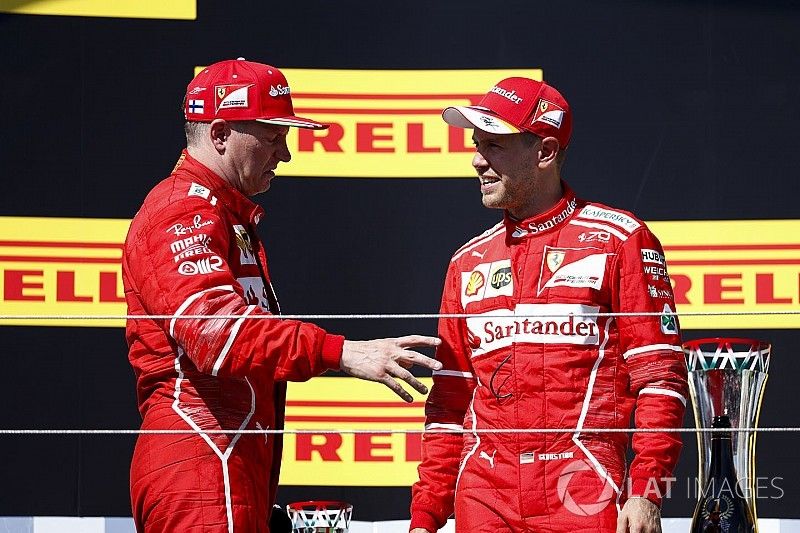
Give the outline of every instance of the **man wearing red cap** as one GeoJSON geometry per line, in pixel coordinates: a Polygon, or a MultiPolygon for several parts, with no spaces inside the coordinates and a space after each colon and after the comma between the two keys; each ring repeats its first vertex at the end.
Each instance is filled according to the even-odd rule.
{"type": "Polygon", "coordinates": [[[128,355],[137,377],[138,399],[144,430],[181,430],[184,434],[140,434],[131,465],[131,495],[134,519],[139,532],[190,532],[265,533],[276,492],[282,448],[281,434],[241,434],[241,430],[279,430],[283,428],[286,381],[302,381],[331,369],[341,369],[357,377],[382,382],[408,402],[413,399],[394,378],[402,379],[424,394],[426,389],[405,367],[416,364],[438,369],[441,364],[407,348],[438,345],[437,338],[416,336],[368,341],[348,341],[309,323],[269,318],[279,313],[279,305],[272,288],[263,247],[254,230],[264,211],[247,197],[267,191],[279,163],[291,160],[285,139],[290,127],[321,129],[328,126],[294,115],[289,84],[277,67],[240,60],[216,62],[199,73],[188,86],[184,104],[187,144],[170,176],[153,188],[132,222],[124,247],[123,278],[129,314],[142,316],[127,322],[128,355]]]}
{"type": "Polygon", "coordinates": [[[502,80],[475,106],[446,108],[442,118],[452,126],[472,129],[476,152],[473,158],[484,206],[504,210],[504,219],[457,250],[449,265],[441,306],[441,314],[469,314],[469,319],[440,319],[437,358],[444,368],[434,371],[434,384],[426,404],[426,431],[418,480],[412,490],[411,525],[412,533],[436,532],[454,511],[457,532],[660,532],[660,505],[682,446],[678,434],[639,432],[632,439],[635,456],[626,476],[627,434],[592,431],[599,428],[627,429],[634,406],[636,428],[680,428],[686,402],[686,375],[672,291],[660,243],[643,222],[629,212],[578,199],[560,175],[572,129],[572,111],[563,96],[551,86],[535,80],[515,77],[502,80]]]}

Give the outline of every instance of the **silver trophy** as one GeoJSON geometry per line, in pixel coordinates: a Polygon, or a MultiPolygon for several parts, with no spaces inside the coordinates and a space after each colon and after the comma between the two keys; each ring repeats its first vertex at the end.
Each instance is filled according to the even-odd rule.
{"type": "Polygon", "coordinates": [[[312,500],[287,504],[286,509],[292,524],[292,532],[301,533],[347,533],[350,527],[353,505],[343,501],[312,500]]]}
{"type": "MultiPolygon", "coordinates": [[[[724,415],[730,419],[733,457],[733,461],[743,498],[752,512],[752,516],[756,518],[755,465],[756,431],[736,431],[757,427],[761,404],[769,369],[771,344],[763,341],[739,338],[708,338],[686,342],[683,346],[688,367],[689,385],[697,428],[711,428],[714,417],[724,415]]],[[[711,458],[711,432],[697,432],[699,468],[699,487],[705,487],[709,474],[711,458]]]]}

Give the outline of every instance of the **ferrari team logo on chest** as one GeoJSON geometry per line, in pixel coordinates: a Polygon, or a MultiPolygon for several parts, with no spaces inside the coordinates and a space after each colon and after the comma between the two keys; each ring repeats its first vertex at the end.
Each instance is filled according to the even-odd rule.
{"type": "Polygon", "coordinates": [[[233,225],[233,228],[235,235],[236,244],[240,251],[240,265],[251,264],[256,264],[256,260],[251,241],[247,230],[241,225],[233,225]]]}
{"type": "Polygon", "coordinates": [[[540,272],[537,294],[541,294],[545,289],[560,286],[577,288],[584,287],[598,290],[602,288],[608,256],[613,254],[604,253],[602,249],[593,247],[571,248],[552,248],[545,245],[540,272]]]}
{"type": "Polygon", "coordinates": [[[564,260],[565,256],[565,252],[560,250],[549,250],[546,255],[546,264],[551,273],[557,271],[562,264],[564,260]]]}

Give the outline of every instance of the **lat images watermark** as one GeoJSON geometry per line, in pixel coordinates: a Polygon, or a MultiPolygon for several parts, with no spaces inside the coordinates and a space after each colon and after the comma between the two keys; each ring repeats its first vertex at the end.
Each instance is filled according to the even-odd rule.
{"type": "MultiPolygon", "coordinates": [[[[598,514],[611,505],[616,506],[622,497],[620,493],[633,494],[632,480],[627,479],[619,486],[615,485],[606,472],[585,459],[577,459],[570,462],[562,469],[557,482],[557,493],[559,500],[569,512],[579,516],[589,516],[598,514]]],[[[690,477],[680,481],[677,477],[650,478],[637,496],[662,500],[682,498],[695,502],[710,495],[725,496],[731,497],[735,495],[746,500],[779,500],[786,494],[783,486],[784,478],[779,476],[754,477],[751,484],[746,478],[734,483],[724,480],[717,482],[713,479],[702,486],[698,477],[690,477]]]]}

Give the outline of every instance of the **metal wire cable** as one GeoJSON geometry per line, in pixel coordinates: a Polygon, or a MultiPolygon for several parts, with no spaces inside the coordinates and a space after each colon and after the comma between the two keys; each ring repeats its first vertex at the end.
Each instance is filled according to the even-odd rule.
{"type": "Polygon", "coordinates": [[[137,429],[0,429],[0,435],[169,435],[202,434],[212,435],[219,434],[231,435],[240,434],[244,435],[293,434],[297,435],[308,434],[316,435],[323,434],[444,434],[506,434],[571,433],[578,431],[582,434],[591,433],[740,433],[754,432],[763,433],[800,433],[800,427],[761,427],[759,428],[579,428],[482,429],[437,429],[433,430],[419,429],[291,429],[275,430],[264,429],[246,430],[208,430],[196,431],[192,429],[149,430],[137,429]]]}
{"type": "MultiPolygon", "coordinates": [[[[570,313],[549,314],[481,314],[401,313],[399,314],[322,314],[248,315],[245,319],[260,320],[316,320],[341,319],[346,320],[359,319],[427,319],[480,317],[485,318],[561,318],[570,316],[570,313]]],[[[0,315],[0,320],[134,320],[153,319],[157,320],[214,319],[227,319],[234,320],[241,319],[242,315],[218,314],[209,315],[0,315]]],[[[587,313],[572,313],[573,316],[591,317],[672,316],[684,317],[693,316],[701,317],[705,316],[784,315],[800,315],[800,309],[767,311],[759,310],[729,311],[674,312],[609,312],[587,313]]]]}
{"type": "MultiPolygon", "coordinates": [[[[224,434],[228,435],[309,434],[430,434],[434,433],[479,434],[501,434],[574,433],[578,430],[582,433],[701,433],[727,432],[740,433],[746,432],[769,433],[787,432],[800,433],[800,427],[762,427],[758,428],[545,428],[487,429],[366,429],[304,429],[206,430],[198,431],[191,429],[152,430],[142,429],[26,429],[0,428],[0,436],[21,435],[139,435],[224,434]]],[[[249,315],[243,318],[252,320],[282,320],[286,319],[303,320],[343,319],[431,319],[454,318],[563,318],[571,315],[567,313],[551,314],[485,314],[398,313],[394,314],[339,314],[249,315]]],[[[0,315],[0,322],[7,320],[137,320],[148,319],[167,320],[206,319],[224,319],[237,320],[244,317],[240,315],[230,315],[212,314],[208,315],[0,315]]],[[[571,314],[575,316],[592,317],[657,316],[701,316],[786,315],[800,315],[800,309],[794,310],[766,311],[758,310],[687,312],[606,312],[571,314]]]]}

